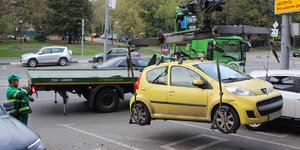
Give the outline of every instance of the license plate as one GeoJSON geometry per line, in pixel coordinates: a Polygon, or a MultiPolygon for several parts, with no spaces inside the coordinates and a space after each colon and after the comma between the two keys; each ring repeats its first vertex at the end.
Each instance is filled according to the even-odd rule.
{"type": "Polygon", "coordinates": [[[272,113],[268,115],[268,120],[270,121],[280,117],[281,115],[280,111],[279,111],[272,113]]]}

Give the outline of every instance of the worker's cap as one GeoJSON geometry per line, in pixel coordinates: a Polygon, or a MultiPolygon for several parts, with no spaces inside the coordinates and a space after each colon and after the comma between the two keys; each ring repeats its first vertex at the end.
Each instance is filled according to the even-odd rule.
{"type": "Polygon", "coordinates": [[[8,76],[8,82],[12,81],[13,80],[20,79],[22,77],[15,75],[17,74],[12,74],[8,76]]]}

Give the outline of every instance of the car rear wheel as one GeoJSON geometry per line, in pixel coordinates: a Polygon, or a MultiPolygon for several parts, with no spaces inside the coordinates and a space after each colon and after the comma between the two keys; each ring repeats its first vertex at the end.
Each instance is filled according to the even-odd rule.
{"type": "Polygon", "coordinates": [[[133,116],[133,117],[135,121],[136,122],[140,125],[144,126],[145,125],[150,125],[151,120],[150,113],[147,107],[142,103],[136,103],[136,104],[132,106],[133,116]]]}
{"type": "Polygon", "coordinates": [[[222,111],[218,109],[215,113],[216,120],[215,121],[215,127],[217,127],[219,131],[221,131],[223,133],[236,133],[237,130],[240,126],[240,122],[239,117],[237,113],[232,107],[228,106],[224,106],[220,109],[222,109],[222,111]]]}
{"type": "Polygon", "coordinates": [[[119,97],[117,93],[112,89],[106,89],[99,92],[96,97],[95,104],[95,108],[100,112],[111,112],[115,110],[118,107],[119,103],[119,97]]]}
{"type": "Polygon", "coordinates": [[[65,58],[60,58],[59,63],[60,66],[66,66],[68,63],[67,59],[65,58]]]}
{"type": "Polygon", "coordinates": [[[28,66],[31,67],[36,67],[37,65],[37,60],[35,59],[30,59],[28,62],[28,66]]]}

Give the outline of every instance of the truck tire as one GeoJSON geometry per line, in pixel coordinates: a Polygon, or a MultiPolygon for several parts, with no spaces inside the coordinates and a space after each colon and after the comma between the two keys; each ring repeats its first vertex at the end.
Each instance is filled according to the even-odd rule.
{"type": "Polygon", "coordinates": [[[35,59],[30,59],[28,62],[28,66],[31,67],[36,67],[37,65],[37,60],[35,59]]]}
{"type": "Polygon", "coordinates": [[[230,133],[236,133],[237,130],[240,126],[240,122],[239,117],[236,111],[232,107],[228,106],[222,106],[224,107],[226,111],[224,113],[224,118],[226,121],[225,125],[224,123],[223,125],[222,115],[216,114],[218,110],[216,111],[214,116],[217,116],[215,125],[218,129],[220,131],[227,134],[230,133]],[[227,131],[225,131],[225,126],[227,127],[227,131]]]}
{"type": "Polygon", "coordinates": [[[96,96],[95,103],[95,107],[97,111],[102,112],[111,112],[115,110],[118,107],[119,103],[119,97],[117,93],[112,89],[105,89],[100,91],[99,91],[97,95],[96,96]]]}

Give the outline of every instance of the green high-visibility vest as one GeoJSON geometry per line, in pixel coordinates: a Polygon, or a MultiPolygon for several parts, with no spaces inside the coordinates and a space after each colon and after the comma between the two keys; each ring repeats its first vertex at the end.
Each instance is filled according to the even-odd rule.
{"type": "Polygon", "coordinates": [[[27,87],[25,87],[21,90],[18,89],[14,87],[10,86],[9,86],[6,93],[7,99],[9,101],[13,101],[15,105],[15,110],[17,110],[21,113],[25,114],[26,113],[31,113],[32,111],[29,104],[30,99],[29,99],[27,95],[28,95],[29,91],[27,87]]]}

